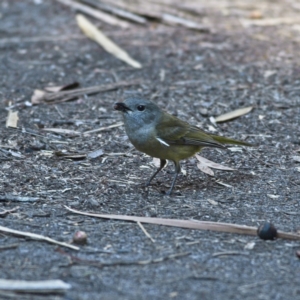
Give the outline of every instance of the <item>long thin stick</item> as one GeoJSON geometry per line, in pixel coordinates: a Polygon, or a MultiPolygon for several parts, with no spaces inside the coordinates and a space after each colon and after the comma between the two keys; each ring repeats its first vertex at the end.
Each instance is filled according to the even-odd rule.
{"type": "MultiPolygon", "coordinates": [[[[64,206],[68,210],[74,213],[84,215],[100,218],[121,220],[153,224],[184,228],[193,229],[204,230],[208,230],[220,232],[226,232],[239,234],[243,234],[255,236],[257,235],[257,228],[243,225],[239,225],[228,223],[190,220],[171,219],[157,218],[141,217],[121,215],[98,214],[92,213],[83,212],[64,206]]],[[[295,240],[300,240],[300,235],[294,233],[290,233],[279,231],[277,231],[277,237],[279,238],[295,240]]]]}
{"type": "Polygon", "coordinates": [[[79,250],[80,248],[76,246],[72,245],[62,242],[57,241],[48,237],[33,233],[27,232],[25,232],[8,228],[3,226],[0,226],[0,231],[2,232],[9,233],[25,237],[28,237],[36,240],[45,241],[50,243],[59,245],[65,247],[70,248],[74,250],[79,250]]]}
{"type": "Polygon", "coordinates": [[[50,280],[34,281],[16,280],[12,280],[0,279],[0,290],[12,291],[16,292],[39,293],[45,294],[50,293],[56,292],[57,293],[65,292],[67,290],[71,288],[71,285],[66,283],[61,280],[50,280]]]}
{"type": "Polygon", "coordinates": [[[145,24],[147,23],[147,19],[131,12],[119,8],[112,5],[107,4],[98,2],[95,2],[91,0],[81,0],[81,2],[85,3],[88,5],[90,5],[98,8],[99,9],[115,15],[141,24],[145,24]]]}

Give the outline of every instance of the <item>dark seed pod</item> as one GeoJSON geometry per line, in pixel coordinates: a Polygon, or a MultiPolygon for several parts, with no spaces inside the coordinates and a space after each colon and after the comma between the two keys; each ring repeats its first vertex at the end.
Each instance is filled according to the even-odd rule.
{"type": "Polygon", "coordinates": [[[277,236],[277,230],[273,224],[268,222],[266,222],[262,224],[258,227],[257,233],[260,238],[264,240],[274,240],[277,236]]]}

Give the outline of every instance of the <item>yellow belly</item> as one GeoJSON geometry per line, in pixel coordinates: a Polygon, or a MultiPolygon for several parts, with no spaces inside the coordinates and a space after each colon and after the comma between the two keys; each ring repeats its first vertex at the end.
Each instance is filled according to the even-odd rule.
{"type": "Polygon", "coordinates": [[[175,145],[171,144],[168,146],[161,143],[157,140],[155,139],[151,139],[153,140],[146,142],[148,143],[140,144],[133,143],[133,144],[137,149],[138,150],[147,154],[153,157],[175,161],[179,161],[185,159],[186,159],[194,155],[201,150],[202,147],[198,146],[190,145],[175,145]]]}

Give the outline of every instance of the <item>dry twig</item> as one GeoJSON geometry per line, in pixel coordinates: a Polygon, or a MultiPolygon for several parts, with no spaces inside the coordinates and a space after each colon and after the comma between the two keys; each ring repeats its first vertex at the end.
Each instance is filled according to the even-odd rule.
{"type": "Polygon", "coordinates": [[[20,236],[27,237],[31,238],[35,240],[44,241],[54,244],[69,248],[73,249],[74,250],[79,250],[79,247],[62,242],[57,241],[48,237],[33,233],[16,230],[12,229],[2,226],[0,226],[0,231],[3,232],[12,234],[20,236]]]}
{"type": "Polygon", "coordinates": [[[151,236],[140,222],[137,222],[138,225],[146,236],[154,243],[155,243],[155,241],[151,236]]]}
{"type": "Polygon", "coordinates": [[[43,294],[54,293],[61,293],[71,288],[71,285],[66,283],[61,280],[50,280],[36,281],[14,280],[0,279],[0,290],[19,292],[28,293],[39,293],[43,294]]]}
{"type": "MultiPolygon", "coordinates": [[[[128,221],[162,225],[176,227],[192,229],[205,230],[209,230],[219,232],[224,232],[257,236],[257,228],[243,225],[239,225],[228,223],[215,222],[203,221],[189,220],[171,219],[143,217],[120,215],[98,214],[78,211],[67,206],[63,206],[68,210],[74,213],[89,216],[100,218],[109,219],[121,220],[128,221]]],[[[279,231],[277,231],[277,237],[280,238],[294,240],[300,240],[300,235],[295,233],[290,233],[279,231]]]]}
{"type": "Polygon", "coordinates": [[[101,10],[102,10],[120,17],[140,24],[145,24],[147,23],[147,19],[138,15],[123,9],[121,9],[112,5],[98,2],[96,2],[89,0],[81,0],[81,2],[82,2],[100,9],[101,10]]]}
{"type": "Polygon", "coordinates": [[[70,0],[55,0],[63,4],[71,7],[75,9],[91,16],[104,22],[108,24],[113,25],[119,26],[123,28],[128,28],[130,24],[125,21],[122,21],[108,14],[102,12],[80,3],[70,0]]]}
{"type": "MultiPolygon", "coordinates": [[[[81,88],[67,91],[63,91],[55,93],[50,93],[44,92],[38,100],[35,99],[36,102],[32,103],[35,104],[41,103],[45,102],[50,104],[54,104],[71,100],[72,99],[85,95],[89,95],[107,91],[114,90],[119,88],[124,87],[135,85],[139,85],[141,82],[137,80],[132,80],[134,81],[121,81],[117,83],[108,84],[104,85],[94,86],[86,88],[81,88]]],[[[33,102],[33,96],[31,100],[33,102]]]]}
{"type": "Polygon", "coordinates": [[[19,209],[19,206],[18,206],[14,208],[13,209],[0,211],[0,215],[1,217],[6,216],[6,215],[19,209]]]}
{"type": "Polygon", "coordinates": [[[86,18],[82,15],[78,14],[76,17],[78,25],[81,29],[88,37],[96,42],[100,45],[109,53],[113,55],[117,58],[125,62],[129,65],[135,68],[141,68],[142,66],[139,62],[130,57],[128,53],[122,49],[111,40],[105,35],[94,25],[86,18]]]}

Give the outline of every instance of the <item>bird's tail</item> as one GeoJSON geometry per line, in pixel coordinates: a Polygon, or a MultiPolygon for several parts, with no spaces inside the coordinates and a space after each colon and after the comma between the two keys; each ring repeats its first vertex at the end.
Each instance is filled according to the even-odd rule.
{"type": "Polygon", "coordinates": [[[252,147],[255,146],[255,145],[242,141],[237,140],[221,136],[215,135],[210,135],[214,140],[222,144],[226,144],[239,145],[252,147]]]}

